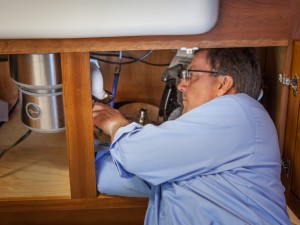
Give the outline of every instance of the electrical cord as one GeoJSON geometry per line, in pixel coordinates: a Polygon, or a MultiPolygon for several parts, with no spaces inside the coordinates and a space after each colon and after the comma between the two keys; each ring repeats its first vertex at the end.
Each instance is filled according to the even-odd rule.
{"type": "MultiPolygon", "coordinates": [[[[101,60],[98,60],[100,61],[103,60],[101,61],[114,64],[129,64],[139,61],[143,59],[149,55],[154,51],[152,50],[149,51],[144,55],[138,58],[135,58],[131,61],[126,62],[122,62],[118,61],[119,62],[114,62],[106,60],[101,59],[101,60]]],[[[99,53],[91,53],[94,55],[99,55],[99,53]]],[[[118,57],[120,56],[118,55],[117,55],[118,57]]],[[[113,56],[115,56],[114,54],[113,56]]]]}
{"type": "Polygon", "coordinates": [[[17,104],[19,101],[19,97],[18,97],[15,103],[9,112],[10,115],[14,110],[16,108],[17,104]]]}
{"type": "Polygon", "coordinates": [[[30,130],[28,130],[23,136],[16,141],[13,145],[8,148],[4,150],[0,153],[0,159],[10,150],[17,145],[23,141],[30,135],[32,131],[30,130]]]}
{"type": "Polygon", "coordinates": [[[151,50],[143,56],[139,58],[137,58],[130,56],[123,55],[122,57],[128,59],[132,59],[132,61],[124,62],[118,62],[101,59],[101,58],[95,56],[100,56],[106,57],[108,56],[119,57],[119,54],[113,53],[100,53],[92,52],[91,54],[91,58],[96,59],[103,62],[113,64],[130,64],[135,62],[139,62],[153,66],[169,66],[169,63],[165,64],[157,64],[145,61],[143,59],[149,55],[154,51],[152,50],[151,50]]]}

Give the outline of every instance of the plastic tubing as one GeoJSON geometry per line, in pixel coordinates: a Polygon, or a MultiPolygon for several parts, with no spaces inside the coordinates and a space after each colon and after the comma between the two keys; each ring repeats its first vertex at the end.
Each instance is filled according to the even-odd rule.
{"type": "Polygon", "coordinates": [[[116,96],[118,83],[120,73],[121,69],[122,57],[122,51],[120,51],[119,56],[119,64],[116,66],[114,74],[114,78],[113,82],[112,93],[113,98],[110,104],[111,107],[114,108],[116,96]]]}
{"type": "Polygon", "coordinates": [[[120,65],[117,65],[116,69],[115,70],[113,83],[112,92],[113,99],[112,100],[110,103],[110,105],[113,109],[114,108],[116,96],[118,83],[120,71],[120,65]]]}

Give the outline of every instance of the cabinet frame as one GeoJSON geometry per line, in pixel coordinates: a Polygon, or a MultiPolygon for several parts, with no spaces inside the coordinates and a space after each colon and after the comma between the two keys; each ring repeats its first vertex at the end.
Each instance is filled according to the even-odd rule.
{"type": "MultiPolygon", "coordinates": [[[[0,201],[0,223],[9,224],[21,223],[26,224],[50,224],[55,218],[62,223],[68,223],[68,219],[61,219],[61,213],[74,216],[74,222],[80,224],[82,220],[76,215],[79,211],[92,221],[96,224],[100,221],[106,224],[127,224],[128,213],[134,212],[130,217],[135,217],[130,224],[142,224],[147,204],[147,199],[107,196],[98,196],[96,192],[92,132],[92,121],[89,68],[88,63],[88,56],[91,51],[146,50],[165,49],[178,49],[182,47],[190,48],[195,47],[207,48],[214,47],[241,47],[250,46],[254,47],[277,46],[290,46],[295,38],[299,37],[299,31],[293,31],[298,27],[299,19],[297,12],[299,1],[295,0],[284,1],[280,0],[273,0],[266,2],[262,0],[255,1],[239,0],[220,1],[220,14],[219,19],[215,27],[207,33],[198,35],[127,37],[70,39],[40,39],[0,40],[0,54],[61,53],[62,59],[63,82],[66,118],[67,145],[69,162],[71,193],[71,199],[57,199],[53,198],[37,199],[9,199],[0,201]],[[47,216],[49,223],[45,222],[39,215],[47,216]],[[291,38],[291,29],[293,33],[291,38]],[[78,117],[82,115],[83,119],[78,117]]],[[[280,120],[279,135],[280,145],[283,146],[286,118],[286,108],[282,108],[280,120]]],[[[288,98],[288,87],[280,100],[285,103],[288,98]]],[[[287,52],[287,66],[291,55],[291,50],[287,52]]]]}

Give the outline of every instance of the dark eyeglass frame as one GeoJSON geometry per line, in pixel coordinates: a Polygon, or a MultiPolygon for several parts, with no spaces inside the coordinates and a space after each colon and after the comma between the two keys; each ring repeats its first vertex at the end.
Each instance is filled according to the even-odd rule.
{"type": "Polygon", "coordinates": [[[182,81],[183,79],[187,81],[191,79],[192,75],[191,76],[190,72],[199,72],[208,73],[212,74],[223,75],[222,73],[215,71],[199,70],[183,69],[182,69],[180,73],[181,77],[180,78],[182,81]]]}

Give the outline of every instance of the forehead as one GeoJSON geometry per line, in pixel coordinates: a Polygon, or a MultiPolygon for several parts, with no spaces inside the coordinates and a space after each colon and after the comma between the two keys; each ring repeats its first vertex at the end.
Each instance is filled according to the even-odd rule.
{"type": "Polygon", "coordinates": [[[201,51],[197,53],[196,53],[191,63],[190,68],[193,69],[201,69],[210,68],[210,65],[209,60],[208,62],[206,55],[207,57],[207,51],[203,50],[205,51],[201,51]]]}

